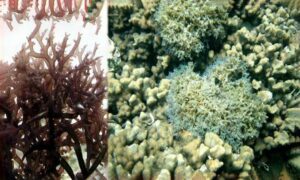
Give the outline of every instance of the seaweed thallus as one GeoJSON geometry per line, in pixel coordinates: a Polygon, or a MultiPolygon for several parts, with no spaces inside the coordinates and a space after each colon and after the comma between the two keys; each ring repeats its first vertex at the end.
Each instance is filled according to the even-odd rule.
{"type": "Polygon", "coordinates": [[[1,7],[0,12],[2,17],[2,11],[4,11],[4,16],[3,16],[6,20],[8,25],[12,28],[11,24],[13,20],[13,15],[19,23],[20,22],[25,19],[27,19],[31,16],[33,16],[35,20],[40,20],[51,17],[54,18],[68,20],[66,19],[71,19],[73,15],[81,15],[85,20],[95,19],[95,17],[99,15],[99,11],[102,7],[103,3],[101,0],[48,0],[50,1],[44,0],[37,1],[31,0],[0,0],[0,5],[1,7]],[[8,11],[4,10],[7,9],[8,11]]]}
{"type": "Polygon", "coordinates": [[[239,60],[234,58],[229,58],[224,60],[220,59],[213,65],[207,69],[204,75],[200,76],[194,72],[191,66],[183,66],[176,70],[170,75],[171,83],[167,100],[169,107],[167,114],[176,131],[183,130],[187,130],[203,138],[206,132],[214,132],[220,135],[220,137],[228,143],[236,150],[246,141],[252,140],[258,137],[259,131],[266,119],[265,109],[262,102],[252,91],[251,83],[246,72],[246,64],[239,60]]]}
{"type": "Polygon", "coordinates": [[[86,52],[78,47],[81,41],[80,34],[74,42],[69,41],[66,35],[59,44],[54,42],[53,28],[49,33],[40,33],[38,26],[28,39],[28,43],[17,53],[12,64],[0,69],[0,119],[1,167],[5,167],[1,178],[8,179],[58,179],[64,171],[73,179],[85,179],[97,169],[100,164],[104,165],[107,146],[107,134],[106,111],[103,107],[103,100],[106,96],[106,79],[100,67],[100,58],[95,56],[96,46],[94,52],[86,52]],[[77,161],[74,165],[69,162],[68,152],[74,152],[77,161]]]}
{"type": "Polygon", "coordinates": [[[158,33],[161,37],[164,46],[170,54],[181,60],[190,59],[190,60],[201,54],[205,54],[209,49],[216,48],[226,36],[226,32],[225,28],[228,16],[229,9],[229,1],[225,0],[224,3],[218,3],[213,0],[206,1],[202,0],[185,0],[187,1],[177,0],[173,1],[169,0],[161,0],[159,7],[155,14],[155,18],[158,25],[158,33]],[[226,7],[226,2],[228,2],[226,7]]]}

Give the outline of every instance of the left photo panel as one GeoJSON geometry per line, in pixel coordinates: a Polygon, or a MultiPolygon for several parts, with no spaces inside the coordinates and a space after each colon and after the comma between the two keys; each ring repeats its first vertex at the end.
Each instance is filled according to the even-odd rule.
{"type": "Polygon", "coordinates": [[[107,152],[108,146],[107,141],[108,137],[107,112],[107,59],[110,55],[110,42],[108,38],[107,11],[107,0],[0,0],[0,180],[27,179],[107,179],[107,152]]]}

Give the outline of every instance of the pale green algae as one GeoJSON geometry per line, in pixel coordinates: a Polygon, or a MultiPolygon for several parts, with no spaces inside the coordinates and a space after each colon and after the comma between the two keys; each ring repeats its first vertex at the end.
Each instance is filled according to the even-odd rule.
{"type": "Polygon", "coordinates": [[[216,132],[226,142],[230,144],[237,151],[246,141],[253,140],[258,137],[260,129],[265,121],[266,117],[265,109],[261,100],[253,93],[250,80],[247,75],[245,63],[240,60],[233,58],[220,59],[210,67],[208,67],[206,72],[201,76],[193,71],[192,65],[181,67],[169,75],[171,83],[167,100],[169,107],[167,112],[169,120],[173,126],[175,131],[186,130],[191,132],[195,135],[202,137],[208,132],[216,132]]]}
{"type": "Polygon", "coordinates": [[[225,38],[226,34],[225,25],[227,21],[229,8],[222,5],[217,6],[214,1],[196,0],[161,0],[159,7],[155,14],[155,18],[158,25],[158,33],[161,37],[164,46],[170,54],[181,60],[192,59],[200,54],[205,54],[208,50],[208,49],[221,43],[221,41],[225,38]]]}

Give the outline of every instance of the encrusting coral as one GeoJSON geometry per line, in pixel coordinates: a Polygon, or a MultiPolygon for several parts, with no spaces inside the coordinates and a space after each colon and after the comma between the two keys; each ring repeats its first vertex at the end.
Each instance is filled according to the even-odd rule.
{"type": "Polygon", "coordinates": [[[171,83],[167,100],[169,107],[167,112],[169,120],[173,126],[175,131],[186,130],[203,138],[206,132],[216,132],[224,141],[228,143],[236,150],[246,142],[258,137],[259,131],[266,119],[265,108],[260,99],[253,93],[250,80],[247,76],[245,63],[240,60],[234,58],[218,59],[215,64],[207,68],[206,72],[201,76],[194,72],[192,66],[184,66],[177,69],[169,75],[171,83]]]}
{"type": "Polygon", "coordinates": [[[36,179],[59,178],[64,171],[73,179],[84,179],[94,172],[99,165],[104,163],[107,149],[107,114],[102,104],[106,94],[106,79],[100,67],[100,58],[95,55],[97,49],[96,45],[93,52],[86,53],[79,46],[81,40],[80,33],[73,44],[69,42],[67,34],[59,44],[54,42],[53,27],[49,33],[41,33],[38,25],[28,39],[28,44],[22,48],[14,58],[14,62],[6,73],[6,88],[1,87],[0,98],[0,139],[7,139],[7,143],[3,151],[5,167],[5,177],[9,179],[36,179]],[[66,157],[64,157],[64,152],[74,151],[78,161],[79,171],[74,172],[66,157]],[[10,130],[10,133],[6,133],[2,138],[3,129],[10,130]],[[86,156],[83,158],[83,143],[85,146],[86,156]]]}
{"type": "Polygon", "coordinates": [[[155,13],[155,19],[158,25],[158,34],[162,37],[164,48],[172,55],[181,60],[190,60],[195,57],[199,56],[199,54],[203,54],[218,44],[225,38],[226,34],[225,25],[227,21],[228,13],[228,7],[218,6],[212,1],[196,0],[198,1],[190,0],[177,0],[173,1],[167,0],[161,0],[158,10],[155,13]]]}

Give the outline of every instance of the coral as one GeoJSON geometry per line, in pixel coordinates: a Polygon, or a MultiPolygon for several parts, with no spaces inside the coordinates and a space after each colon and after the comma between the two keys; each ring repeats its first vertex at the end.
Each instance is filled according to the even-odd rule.
{"type": "Polygon", "coordinates": [[[3,138],[8,141],[3,151],[5,155],[6,178],[11,179],[48,179],[59,178],[64,170],[73,179],[84,179],[94,172],[97,167],[105,162],[105,155],[107,151],[107,114],[102,105],[103,101],[106,97],[106,80],[100,67],[100,58],[96,56],[97,45],[93,52],[85,52],[79,46],[81,39],[79,34],[75,42],[69,43],[67,34],[59,44],[54,42],[54,27],[47,33],[40,33],[38,26],[28,39],[28,43],[21,49],[15,57],[6,77],[7,81],[7,88],[0,91],[0,142],[3,138]],[[67,158],[64,157],[64,152],[75,152],[77,161],[79,167],[79,171],[75,172],[70,165],[67,158]],[[83,157],[83,145],[85,145],[86,156],[83,157]]]}
{"type": "Polygon", "coordinates": [[[203,137],[206,132],[215,132],[224,140],[232,146],[236,151],[247,141],[252,140],[259,136],[259,130],[265,121],[266,116],[264,106],[257,96],[252,93],[251,83],[245,70],[245,63],[235,58],[229,58],[225,59],[218,59],[215,64],[208,68],[202,77],[194,72],[191,65],[181,67],[169,75],[171,82],[169,93],[167,97],[168,109],[168,118],[174,127],[175,133],[183,130],[187,130],[198,136],[203,137]]]}
{"type": "Polygon", "coordinates": [[[203,143],[200,138],[194,138],[189,132],[184,132],[179,139],[174,139],[171,125],[164,121],[156,121],[150,126],[145,126],[137,120],[132,123],[127,122],[124,129],[119,124],[112,124],[111,128],[113,129],[109,141],[109,177],[112,179],[157,179],[164,178],[169,179],[170,176],[176,179],[190,179],[193,177],[202,177],[206,179],[213,179],[218,171],[219,177],[226,173],[230,174],[235,173],[235,177],[249,175],[251,168],[250,164],[254,157],[253,150],[246,146],[241,147],[239,154],[233,153],[232,148],[229,144],[225,143],[215,133],[206,133],[203,143]],[[218,149],[224,149],[220,153],[218,149]]]}
{"type": "Polygon", "coordinates": [[[122,74],[119,76],[114,76],[114,74],[110,72],[108,76],[109,80],[109,89],[108,91],[110,96],[109,100],[109,104],[111,104],[110,112],[115,116],[115,120],[120,123],[129,118],[132,119],[135,117],[144,117],[146,113],[147,115],[154,114],[153,118],[157,119],[165,119],[164,112],[165,107],[164,100],[167,94],[169,86],[169,82],[167,79],[163,79],[158,83],[151,78],[147,73],[146,68],[134,68],[128,65],[125,65],[122,70],[122,74]]]}
{"type": "Polygon", "coordinates": [[[288,110],[287,108],[285,122],[281,127],[282,129],[289,130],[291,132],[299,131],[300,129],[300,108],[289,108],[288,110]]]}
{"type": "Polygon", "coordinates": [[[268,112],[268,122],[261,132],[264,137],[257,142],[256,151],[261,151],[265,148],[269,148],[294,142],[296,137],[291,130],[294,126],[295,118],[288,118],[291,108],[298,108],[300,95],[299,66],[300,48],[298,39],[299,35],[299,28],[297,28],[297,22],[289,16],[288,10],[282,7],[277,7],[271,4],[267,4],[264,8],[259,9],[256,15],[256,19],[261,23],[255,24],[248,28],[243,27],[233,34],[229,36],[227,41],[224,45],[223,49],[221,53],[224,57],[231,56],[238,57],[247,63],[252,83],[252,87],[256,90],[259,97],[266,103],[268,112]]]}
{"type": "Polygon", "coordinates": [[[291,171],[291,173],[295,178],[298,177],[299,177],[300,173],[300,150],[298,145],[298,148],[295,148],[290,151],[287,164],[288,164],[289,169],[290,167],[289,171],[291,171]]]}
{"type": "Polygon", "coordinates": [[[139,6],[144,8],[139,8],[139,10],[131,16],[130,23],[131,23],[135,26],[143,29],[147,29],[151,28],[153,30],[156,28],[153,22],[152,14],[155,13],[156,8],[160,0],[138,0],[136,1],[140,1],[139,6]]]}
{"type": "Polygon", "coordinates": [[[156,9],[154,9],[158,4],[160,1],[161,0],[141,0],[143,6],[146,11],[153,11],[156,9]]]}
{"type": "MultiPolygon", "coordinates": [[[[251,16],[257,14],[260,8],[264,5],[265,5],[265,4],[267,0],[249,0],[251,1],[246,1],[246,5],[245,4],[244,9],[246,13],[246,14],[251,16]]],[[[245,2],[245,1],[243,2],[244,4],[245,2]]]]}
{"type": "Polygon", "coordinates": [[[130,26],[131,26],[145,30],[150,29],[154,30],[154,25],[153,21],[151,17],[154,12],[155,8],[160,0],[138,0],[134,1],[126,0],[127,1],[111,0],[109,8],[110,8],[109,19],[110,23],[111,31],[115,31],[117,32],[123,29],[123,33],[128,30],[130,26]]]}
{"type": "Polygon", "coordinates": [[[124,36],[116,33],[112,37],[120,54],[120,56],[115,64],[110,66],[111,71],[108,75],[109,81],[109,97],[110,112],[112,116],[117,122],[121,123],[130,118],[139,117],[143,114],[153,114],[154,119],[165,119],[165,117],[163,109],[165,109],[164,98],[166,97],[168,86],[168,81],[164,79],[164,71],[168,68],[170,60],[169,56],[160,56],[155,52],[158,47],[157,37],[152,33],[147,33],[141,32],[139,33],[129,33],[124,36]]]}
{"type": "Polygon", "coordinates": [[[109,6],[112,7],[116,7],[121,8],[127,6],[127,7],[132,6],[133,6],[132,0],[110,0],[109,2],[109,6]]]}
{"type": "Polygon", "coordinates": [[[121,59],[125,59],[129,61],[138,61],[136,62],[142,61],[146,61],[150,59],[152,55],[152,53],[156,47],[155,46],[157,37],[152,33],[145,33],[141,32],[143,33],[133,33],[127,36],[124,42],[121,42],[120,37],[121,36],[115,35],[112,39],[116,45],[116,47],[119,47],[119,51],[123,52],[126,51],[126,53],[121,53],[121,59]]]}
{"type": "Polygon", "coordinates": [[[298,18],[299,20],[300,14],[300,1],[298,0],[272,0],[273,3],[277,4],[281,4],[287,6],[290,11],[290,14],[293,16],[298,18]]]}
{"type": "Polygon", "coordinates": [[[189,0],[184,1],[180,0],[171,1],[169,0],[161,0],[158,9],[155,14],[155,18],[158,25],[158,34],[162,37],[164,46],[170,54],[182,60],[188,59],[190,60],[195,57],[199,57],[199,54],[205,53],[209,48],[213,48],[225,38],[226,33],[225,29],[226,19],[229,16],[226,8],[222,6],[218,6],[212,1],[207,1],[197,0],[199,1],[189,0]]]}
{"type": "Polygon", "coordinates": [[[114,122],[123,123],[128,120],[133,121],[133,119],[138,118],[147,123],[153,119],[157,119],[161,120],[166,119],[165,112],[166,107],[165,103],[165,99],[169,85],[169,81],[165,79],[165,73],[170,65],[170,57],[163,54],[161,50],[160,39],[154,30],[154,24],[151,17],[154,11],[157,1],[145,0],[140,3],[134,2],[130,2],[131,6],[127,6],[112,4],[110,14],[110,35],[115,44],[115,50],[119,56],[109,61],[110,67],[110,71],[108,75],[109,81],[109,116],[114,122]]]}
{"type": "Polygon", "coordinates": [[[119,51],[121,56],[121,60],[125,62],[128,61],[134,61],[135,65],[139,65],[140,62],[146,62],[150,64],[155,64],[156,60],[155,55],[159,54],[160,42],[159,37],[154,33],[154,29],[153,24],[151,18],[152,10],[148,10],[143,8],[138,8],[135,6],[126,7],[112,6],[110,8],[109,21],[110,31],[110,35],[112,39],[119,51]]]}
{"type": "Polygon", "coordinates": [[[130,25],[128,21],[129,21],[130,15],[133,11],[133,7],[131,6],[126,6],[121,8],[118,6],[114,7],[116,6],[111,5],[110,7],[109,5],[109,13],[108,17],[109,23],[109,28],[110,32],[112,32],[116,31],[116,32],[124,30],[128,28],[129,28],[130,25]]]}
{"type": "Polygon", "coordinates": [[[257,15],[260,9],[264,7],[265,5],[269,3],[269,1],[265,0],[233,0],[229,2],[231,3],[230,4],[232,9],[233,10],[235,15],[243,19],[247,19],[247,21],[251,20],[247,18],[252,17],[253,17],[257,15]]]}

